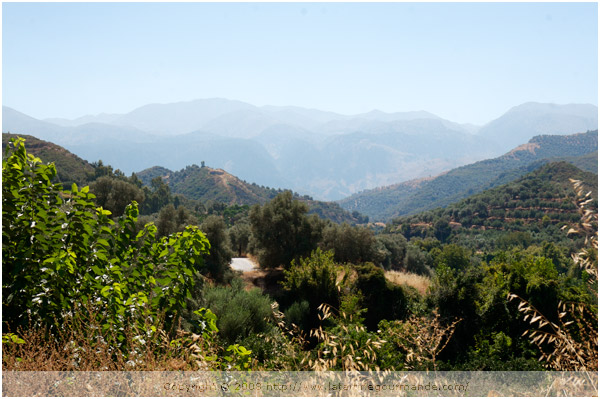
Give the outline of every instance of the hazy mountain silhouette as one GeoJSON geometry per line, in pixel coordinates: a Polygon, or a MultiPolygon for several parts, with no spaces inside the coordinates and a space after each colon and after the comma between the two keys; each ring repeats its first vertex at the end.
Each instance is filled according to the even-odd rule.
{"type": "Polygon", "coordinates": [[[160,163],[173,170],[204,161],[216,168],[221,168],[245,180],[272,187],[288,187],[319,199],[340,199],[361,190],[434,175],[459,166],[497,156],[538,134],[565,134],[597,128],[597,107],[590,105],[560,105],[528,103],[514,108],[499,118],[480,128],[473,125],[453,123],[425,111],[388,113],[375,110],[357,115],[347,115],[298,107],[256,106],[242,102],[223,99],[205,99],[169,104],[149,104],[125,114],[102,114],[70,120],[58,119],[37,120],[10,108],[3,106],[3,131],[32,135],[58,144],[86,159],[105,161],[129,174],[160,163]]]}

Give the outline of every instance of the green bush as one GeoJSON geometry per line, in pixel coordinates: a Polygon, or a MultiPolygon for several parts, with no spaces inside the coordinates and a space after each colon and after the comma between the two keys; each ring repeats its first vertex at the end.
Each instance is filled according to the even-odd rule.
{"type": "Polygon", "coordinates": [[[242,279],[234,279],[230,286],[218,287],[208,287],[204,290],[203,297],[203,302],[205,307],[211,309],[218,317],[217,325],[220,335],[226,342],[230,344],[246,338],[253,334],[263,333],[269,330],[270,326],[269,319],[272,313],[271,308],[271,302],[269,297],[263,295],[259,289],[253,289],[249,291],[244,290],[242,279]]]}
{"type": "Polygon", "coordinates": [[[371,330],[375,330],[379,322],[384,319],[391,320],[400,319],[406,316],[408,305],[402,287],[391,284],[386,280],[383,269],[372,264],[365,264],[363,265],[355,266],[357,277],[355,284],[356,289],[362,295],[361,307],[368,309],[365,315],[365,326],[371,330]]]}
{"type": "Polygon", "coordinates": [[[292,261],[301,257],[309,255],[316,247],[321,238],[323,223],[316,215],[307,216],[308,206],[294,199],[290,191],[285,191],[263,206],[256,205],[251,208],[249,215],[253,239],[253,248],[258,256],[260,265],[267,268],[271,268],[281,266],[288,268],[292,261]]]}
{"type": "Polygon", "coordinates": [[[339,308],[340,295],[336,281],[338,269],[333,260],[333,254],[331,251],[325,252],[317,248],[309,257],[301,259],[297,264],[294,260],[289,270],[285,270],[285,280],[282,284],[286,293],[286,296],[294,301],[304,301],[308,302],[310,311],[310,317],[306,322],[305,327],[312,328],[318,324],[317,313],[317,308],[324,303],[329,305],[336,309],[339,308]]]}
{"type": "Polygon", "coordinates": [[[293,324],[297,325],[301,330],[307,330],[307,323],[310,316],[310,304],[306,299],[301,301],[295,302],[284,312],[287,322],[293,324]]]}
{"type": "Polygon", "coordinates": [[[194,284],[193,273],[203,267],[202,255],[207,252],[209,244],[204,235],[195,227],[188,227],[185,231],[167,238],[157,239],[155,225],[146,225],[138,234],[136,227],[138,208],[135,202],[127,207],[124,215],[115,222],[110,218],[110,212],[94,206],[94,197],[85,186],[81,191],[74,183],[70,192],[62,192],[62,186],[50,183],[57,172],[53,165],[44,165],[40,160],[27,153],[22,138],[9,143],[2,165],[2,205],[3,321],[12,330],[22,326],[61,328],[61,321],[79,308],[91,305],[100,319],[103,332],[122,340],[125,329],[134,326],[145,330],[159,323],[159,317],[164,314],[167,327],[176,323],[194,284]]]}
{"type": "Polygon", "coordinates": [[[408,245],[407,247],[406,254],[404,260],[404,269],[408,272],[427,276],[431,275],[431,269],[429,265],[430,260],[428,258],[427,254],[422,251],[417,247],[413,245],[408,245]]]}

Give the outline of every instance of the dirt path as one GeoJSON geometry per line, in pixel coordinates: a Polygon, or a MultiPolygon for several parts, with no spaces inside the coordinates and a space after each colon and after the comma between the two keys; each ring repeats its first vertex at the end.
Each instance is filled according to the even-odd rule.
{"type": "Polygon", "coordinates": [[[232,258],[231,263],[231,268],[234,270],[238,270],[243,272],[247,272],[252,271],[257,269],[257,265],[249,259],[247,258],[232,258]]]}

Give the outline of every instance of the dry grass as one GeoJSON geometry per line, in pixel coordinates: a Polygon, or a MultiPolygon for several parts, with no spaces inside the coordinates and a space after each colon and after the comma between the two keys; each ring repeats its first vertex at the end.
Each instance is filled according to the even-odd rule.
{"type": "Polygon", "coordinates": [[[456,325],[463,319],[457,319],[445,326],[441,321],[438,311],[434,309],[432,317],[423,316],[419,317],[412,315],[408,320],[404,321],[395,320],[389,323],[386,333],[390,338],[393,344],[407,354],[405,368],[410,369],[417,365],[430,363],[435,371],[438,368],[436,362],[439,355],[448,344],[456,328],[456,325]]]}
{"type": "Polygon", "coordinates": [[[53,331],[43,328],[30,328],[19,330],[12,334],[3,334],[2,355],[2,370],[7,371],[140,371],[173,370],[189,371],[210,369],[212,365],[210,360],[219,348],[210,339],[178,329],[170,333],[165,332],[159,324],[154,332],[148,327],[145,332],[128,326],[124,332],[124,339],[118,345],[115,333],[102,333],[101,324],[91,308],[83,308],[65,320],[64,328],[53,331]]]}
{"type": "Polygon", "coordinates": [[[406,272],[394,271],[386,271],[385,276],[387,280],[394,284],[401,285],[407,285],[416,289],[421,295],[425,295],[430,284],[430,278],[425,276],[415,274],[406,272]]]}

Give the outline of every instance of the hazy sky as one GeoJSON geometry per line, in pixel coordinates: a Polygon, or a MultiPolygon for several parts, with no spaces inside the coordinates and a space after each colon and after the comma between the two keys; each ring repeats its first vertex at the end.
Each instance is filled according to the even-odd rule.
{"type": "Polygon", "coordinates": [[[513,106],[528,101],[563,103],[598,103],[598,4],[592,3],[2,3],[2,103],[37,118],[56,117],[72,118],[101,112],[124,113],[149,103],[164,103],[215,97],[241,100],[256,105],[295,105],[350,114],[379,109],[387,112],[425,110],[454,121],[481,124],[499,116],[513,106]]]}

